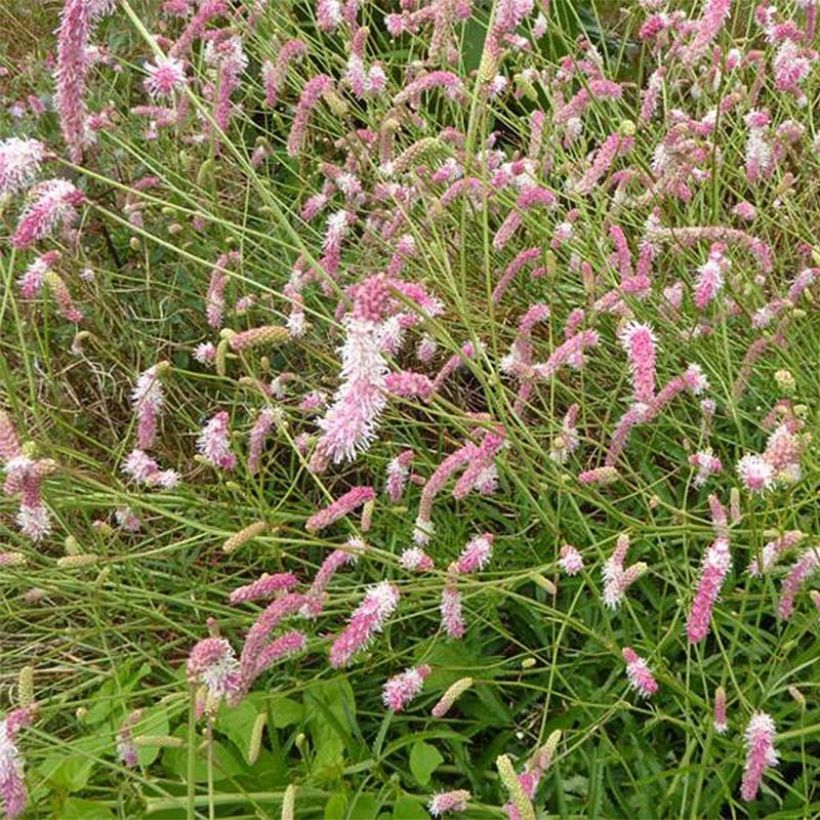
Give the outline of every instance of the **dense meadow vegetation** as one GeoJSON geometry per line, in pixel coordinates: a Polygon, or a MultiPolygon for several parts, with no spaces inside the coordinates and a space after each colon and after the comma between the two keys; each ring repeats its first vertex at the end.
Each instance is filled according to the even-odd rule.
{"type": "Polygon", "coordinates": [[[0,409],[0,816],[39,818],[393,818],[799,818],[820,816],[818,456],[816,442],[820,277],[820,139],[816,1],[465,0],[6,0],[0,9],[0,409]]]}

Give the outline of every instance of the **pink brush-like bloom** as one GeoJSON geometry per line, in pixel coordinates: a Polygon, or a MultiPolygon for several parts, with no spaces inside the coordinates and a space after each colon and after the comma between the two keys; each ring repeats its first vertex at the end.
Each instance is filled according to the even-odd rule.
{"type": "Polygon", "coordinates": [[[124,765],[129,768],[136,768],[139,762],[138,755],[139,751],[134,741],[133,730],[135,726],[141,718],[143,713],[142,710],[135,710],[123,720],[117,732],[116,745],[117,754],[124,765]]]}
{"type": "Polygon", "coordinates": [[[227,12],[230,5],[224,0],[204,0],[199,5],[198,10],[190,20],[186,28],[172,46],[169,52],[169,56],[179,58],[188,52],[195,41],[202,36],[210,20],[227,12]]]}
{"type": "Polygon", "coordinates": [[[465,633],[465,625],[463,617],[461,593],[454,585],[448,584],[443,588],[440,606],[441,618],[442,626],[449,637],[459,639],[463,637],[465,633]]]}
{"type": "Polygon", "coordinates": [[[129,455],[122,468],[123,472],[132,477],[137,483],[149,486],[170,489],[175,488],[179,482],[179,477],[175,470],[160,470],[157,462],[140,449],[134,449],[129,455]]]}
{"type": "Polygon", "coordinates": [[[639,562],[625,569],[624,564],[630,543],[627,535],[618,536],[615,549],[602,568],[602,575],[604,583],[603,601],[607,607],[614,609],[620,606],[629,587],[646,572],[646,564],[639,562]]]}
{"type": "Polygon", "coordinates": [[[400,502],[403,495],[406,482],[409,475],[410,465],[414,455],[413,450],[408,449],[404,451],[398,456],[389,462],[386,471],[387,475],[385,489],[392,504],[397,504],[400,502]]]}
{"type": "Polygon", "coordinates": [[[724,734],[728,729],[726,693],[722,686],[716,689],[714,697],[714,725],[715,731],[719,734],[724,734]]]}
{"type": "Polygon", "coordinates": [[[356,653],[368,645],[376,633],[381,631],[386,620],[395,610],[398,605],[399,597],[399,590],[386,580],[369,589],[362,602],[352,615],[346,628],[335,640],[330,650],[330,663],[335,668],[346,666],[356,653]]]}
{"type": "Polygon", "coordinates": [[[595,153],[589,167],[581,178],[574,186],[574,193],[581,195],[589,195],[598,183],[606,174],[617,158],[629,152],[634,141],[633,137],[625,137],[618,133],[610,134],[595,153]]]}
{"type": "Polygon", "coordinates": [[[556,348],[545,363],[533,365],[532,372],[535,377],[542,379],[548,379],[554,376],[561,366],[566,364],[577,368],[579,361],[584,361],[578,357],[587,348],[597,346],[599,342],[599,334],[593,330],[584,330],[577,333],[556,348]]]}
{"type": "Polygon", "coordinates": [[[731,566],[731,554],[728,539],[719,537],[707,549],[703,562],[699,584],[689,614],[687,624],[687,632],[690,643],[696,643],[704,639],[709,633],[713,608],[731,566]]]}
{"type": "Polygon", "coordinates": [[[703,14],[696,26],[694,39],[684,50],[682,56],[684,63],[691,66],[709,53],[709,46],[718,35],[729,15],[732,5],[731,0],[706,0],[704,5],[703,14]]]}
{"type": "Polygon", "coordinates": [[[174,91],[182,91],[186,85],[185,66],[182,60],[171,57],[158,57],[155,63],[145,63],[145,69],[148,75],[143,83],[146,90],[152,98],[173,98],[174,91]]]}
{"type": "Polygon", "coordinates": [[[229,414],[225,411],[220,411],[211,418],[203,427],[200,435],[197,440],[197,450],[211,465],[218,469],[231,471],[235,468],[237,461],[236,457],[230,450],[229,414]]]}
{"type": "Polygon", "coordinates": [[[311,516],[306,523],[305,527],[308,532],[313,533],[325,528],[365,504],[375,499],[375,493],[371,486],[360,486],[353,488],[330,504],[330,505],[311,516]]]}
{"type": "Polygon", "coordinates": [[[645,660],[636,654],[632,648],[628,647],[624,647],[622,651],[623,658],[627,665],[627,674],[630,685],[638,692],[641,697],[647,698],[655,694],[658,690],[658,685],[645,660]]]}
{"type": "Polygon", "coordinates": [[[632,377],[634,401],[644,404],[648,404],[654,396],[655,384],[655,339],[650,326],[630,322],[619,334],[619,339],[628,356],[632,377]]]}
{"type": "Polygon", "coordinates": [[[745,730],[746,758],[741,787],[741,798],[745,801],[751,801],[756,798],[766,768],[776,766],[778,762],[778,758],[774,745],[776,733],[774,722],[770,716],[763,712],[754,712],[745,730]]]}
{"type": "Polygon", "coordinates": [[[30,200],[22,214],[11,240],[13,246],[18,250],[28,248],[36,242],[48,236],[59,226],[67,228],[73,224],[77,216],[76,208],[83,203],[85,198],[82,192],[66,179],[52,179],[39,184],[30,190],[30,200]]]}
{"type": "Polygon", "coordinates": [[[142,450],[150,449],[155,443],[158,417],[164,405],[164,394],[160,377],[161,365],[155,365],[142,372],[137,380],[131,395],[131,403],[137,415],[138,448],[142,450]]]}
{"type": "Polygon", "coordinates": [[[405,569],[416,572],[427,571],[433,569],[435,565],[433,559],[428,555],[419,547],[405,548],[401,554],[399,560],[400,565],[405,569]]]}
{"type": "Polygon", "coordinates": [[[754,493],[762,492],[771,488],[774,483],[775,471],[771,464],[758,454],[746,454],[739,462],[737,466],[737,472],[742,484],[747,491],[754,493]]]}
{"type": "Polygon", "coordinates": [[[239,666],[234,650],[227,640],[219,638],[208,638],[198,642],[190,652],[186,666],[188,678],[191,683],[203,685],[207,688],[213,709],[224,698],[239,690],[241,686],[239,666]]]}
{"type": "Polygon", "coordinates": [[[289,572],[270,575],[266,573],[256,581],[233,590],[228,598],[231,604],[237,604],[251,601],[268,599],[274,597],[277,593],[290,591],[297,583],[297,578],[289,572]]]}
{"type": "Polygon", "coordinates": [[[447,97],[455,101],[461,100],[464,94],[462,82],[458,75],[448,71],[435,71],[423,75],[410,83],[393,98],[393,105],[400,105],[408,102],[417,106],[421,93],[436,88],[443,88],[447,97]]]}
{"type": "Polygon", "coordinates": [[[778,615],[783,620],[787,620],[793,615],[795,600],[802,586],[815,572],[820,566],[820,548],[810,547],[803,552],[791,568],[782,583],[780,600],[778,606],[778,615]]]}
{"type": "Polygon", "coordinates": [[[578,480],[581,484],[605,486],[612,484],[620,480],[620,474],[614,466],[605,466],[581,472],[578,476],[578,480]]]}
{"type": "Polygon", "coordinates": [[[333,81],[328,75],[320,74],[308,81],[305,86],[298,102],[287,144],[287,154],[293,158],[300,154],[304,143],[307,127],[313,110],[324,95],[333,90],[333,81]]]}
{"type": "Polygon", "coordinates": [[[3,489],[5,495],[20,494],[20,505],[16,520],[21,532],[36,543],[51,532],[50,514],[42,498],[42,480],[55,469],[54,462],[45,459],[35,460],[21,454],[8,460],[5,465],[6,479],[3,489]]]}
{"type": "Polygon", "coordinates": [[[454,565],[454,570],[462,575],[484,569],[491,559],[494,536],[489,533],[485,533],[470,540],[454,565]]]}
{"type": "Polygon", "coordinates": [[[468,802],[471,798],[471,793],[466,790],[452,790],[454,791],[441,792],[434,795],[430,800],[428,804],[429,811],[433,816],[437,817],[447,813],[462,812],[466,811],[468,802]]]}
{"type": "Polygon", "coordinates": [[[32,299],[36,297],[46,282],[48,273],[53,269],[60,256],[59,251],[50,251],[35,258],[18,280],[21,294],[25,299],[32,299]]]}
{"type": "Polygon", "coordinates": [[[330,581],[338,570],[349,564],[353,564],[357,561],[360,554],[366,550],[366,544],[360,538],[353,538],[348,541],[345,549],[337,549],[331,552],[324,560],[315,576],[310,589],[305,597],[305,604],[301,611],[302,616],[309,618],[316,617],[321,613],[324,604],[325,590],[330,581]]]}
{"type": "Polygon", "coordinates": [[[288,64],[307,53],[307,48],[304,42],[297,39],[293,39],[284,43],[277,56],[275,63],[264,63],[263,68],[263,80],[266,98],[266,104],[271,107],[276,105],[287,76],[288,64]]]}
{"type": "Polygon", "coordinates": [[[754,577],[769,573],[778,562],[784,553],[796,546],[804,540],[805,534],[799,530],[791,530],[776,539],[765,544],[761,552],[759,560],[755,558],[749,563],[748,573],[754,577]]]}
{"type": "Polygon", "coordinates": [[[260,465],[266,437],[277,422],[277,414],[274,409],[265,407],[261,410],[252,428],[249,438],[248,463],[247,463],[249,474],[254,475],[258,472],[260,465]]]}
{"type": "Polygon", "coordinates": [[[570,576],[576,575],[583,570],[584,566],[583,560],[581,555],[577,548],[568,544],[562,546],[560,554],[559,565],[564,572],[570,576]]]}
{"type": "Polygon", "coordinates": [[[425,680],[432,671],[428,665],[424,664],[418,667],[407,669],[402,673],[390,678],[383,686],[382,699],[386,707],[395,712],[401,712],[420,694],[425,680]]]}
{"type": "Polygon", "coordinates": [[[724,248],[719,242],[712,246],[707,262],[699,267],[697,279],[695,284],[694,299],[695,306],[700,310],[704,310],[709,303],[714,300],[723,286],[724,276],[729,266],[729,262],[723,255],[724,248]]]}
{"type": "Polygon", "coordinates": [[[691,466],[695,467],[698,471],[693,481],[694,486],[699,487],[704,486],[708,478],[712,475],[721,472],[723,468],[722,463],[718,458],[713,455],[710,449],[696,452],[690,456],[688,461],[691,466]]]}
{"type": "Polygon", "coordinates": [[[206,301],[206,314],[209,325],[214,328],[219,328],[222,322],[225,305],[225,291],[228,281],[228,270],[239,263],[240,255],[235,251],[231,251],[220,256],[212,269],[206,301]]]}
{"type": "Polygon", "coordinates": [[[12,820],[22,815],[26,808],[27,794],[24,777],[24,762],[17,744],[17,735],[21,729],[30,725],[33,715],[33,707],[13,709],[0,723],[0,807],[3,811],[3,817],[12,820]]]}
{"type": "Polygon", "coordinates": [[[88,112],[85,99],[87,70],[89,65],[88,52],[92,18],[91,3],[87,0],[66,0],[62,12],[58,31],[57,88],[55,103],[64,140],[69,150],[70,160],[76,164],[82,161],[83,150],[91,141],[87,122],[88,112]]]}
{"type": "Polygon", "coordinates": [[[26,189],[35,181],[40,171],[40,167],[45,155],[45,147],[39,140],[13,137],[0,141],[0,196],[6,194],[13,195],[26,189]]]}

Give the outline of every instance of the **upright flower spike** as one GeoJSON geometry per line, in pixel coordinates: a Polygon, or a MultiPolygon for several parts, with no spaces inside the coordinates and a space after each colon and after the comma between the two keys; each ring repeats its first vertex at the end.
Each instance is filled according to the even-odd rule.
{"type": "Polygon", "coordinates": [[[345,566],[356,563],[360,555],[366,550],[367,546],[361,539],[351,538],[343,549],[335,549],[325,558],[315,576],[309,591],[304,597],[306,601],[300,612],[303,616],[309,618],[317,617],[323,609],[326,588],[337,571],[345,566]]]}
{"type": "Polygon", "coordinates": [[[604,583],[603,599],[606,606],[613,609],[619,607],[622,602],[629,587],[647,571],[647,565],[641,561],[625,569],[624,564],[629,546],[629,539],[627,535],[623,534],[618,537],[615,548],[609,559],[605,562],[602,572],[604,583]]]}
{"type": "Polygon", "coordinates": [[[769,573],[778,562],[784,553],[796,546],[804,540],[805,534],[799,530],[791,530],[773,540],[766,543],[761,551],[759,559],[755,557],[750,563],[748,569],[749,574],[755,577],[769,573]]]}
{"type": "Polygon", "coordinates": [[[89,145],[90,139],[87,121],[88,111],[85,98],[86,88],[86,77],[89,64],[87,53],[89,43],[92,19],[92,3],[88,0],[66,0],[61,16],[58,32],[57,87],[55,106],[59,116],[63,138],[69,150],[69,159],[76,164],[82,161],[83,149],[89,145]]]}
{"type": "Polygon", "coordinates": [[[568,544],[562,546],[560,554],[559,565],[564,572],[570,576],[576,575],[583,570],[584,566],[583,559],[577,548],[568,544]]]}
{"type": "Polygon", "coordinates": [[[16,194],[26,189],[33,184],[39,174],[41,165],[45,157],[45,146],[37,139],[11,137],[0,142],[0,196],[16,194]]]}
{"type": "Polygon", "coordinates": [[[431,672],[429,665],[423,664],[417,667],[407,669],[403,672],[390,678],[383,686],[382,699],[386,707],[395,712],[401,712],[420,694],[425,680],[431,672]]]}
{"type": "Polygon", "coordinates": [[[471,677],[464,677],[453,683],[444,693],[440,699],[433,708],[431,713],[434,718],[440,719],[444,717],[463,694],[473,686],[475,680],[471,677]]]}
{"type": "Polygon", "coordinates": [[[225,411],[220,411],[211,418],[203,427],[197,442],[197,448],[200,454],[215,468],[228,471],[233,470],[237,462],[236,456],[231,452],[230,445],[229,414],[225,411]]]}
{"type": "Polygon", "coordinates": [[[186,666],[189,682],[202,685],[208,690],[205,711],[209,714],[214,714],[223,698],[227,697],[240,689],[241,681],[238,662],[233,649],[227,640],[219,638],[208,638],[200,641],[194,646],[189,655],[186,666]]]}
{"type": "Polygon", "coordinates": [[[158,417],[164,405],[164,392],[160,378],[171,366],[166,362],[160,362],[141,373],[136,382],[131,395],[131,402],[137,416],[137,447],[143,450],[147,450],[154,446],[156,437],[158,417]]]}
{"type": "Polygon", "coordinates": [[[346,666],[358,652],[369,644],[376,633],[381,631],[385,622],[398,606],[399,590],[386,580],[369,589],[362,602],[352,615],[345,630],[335,639],[330,651],[330,663],[335,668],[346,666]]]}
{"type": "Polygon", "coordinates": [[[7,820],[13,820],[24,813],[28,797],[24,777],[24,762],[17,744],[17,736],[21,729],[28,727],[32,721],[36,705],[14,709],[0,722],[0,805],[7,820]]]}
{"type": "Polygon", "coordinates": [[[656,355],[654,334],[649,326],[631,322],[619,333],[619,338],[628,356],[632,377],[634,401],[641,404],[647,404],[652,400],[655,390],[655,361],[656,355]]]}
{"type": "Polygon", "coordinates": [[[750,719],[745,732],[746,758],[741,786],[741,798],[746,802],[756,799],[766,768],[777,766],[778,758],[774,745],[776,732],[774,722],[770,716],[763,712],[755,712],[750,719]]]}
{"type": "Polygon", "coordinates": [[[38,241],[50,235],[59,226],[69,228],[77,218],[76,208],[85,201],[84,194],[66,179],[51,179],[38,184],[29,193],[29,202],[24,210],[11,239],[12,245],[19,250],[28,248],[38,241]]]}
{"type": "Polygon", "coordinates": [[[715,731],[719,734],[724,734],[728,729],[727,708],[726,693],[724,687],[720,686],[715,690],[714,699],[714,725],[715,731]]]}
{"type": "Polygon", "coordinates": [[[465,627],[462,609],[462,600],[460,592],[453,582],[448,582],[442,590],[440,609],[442,626],[449,638],[462,639],[465,633],[465,627]]]}
{"type": "Polygon", "coordinates": [[[306,84],[299,99],[287,143],[287,152],[289,157],[295,157],[300,154],[304,144],[307,128],[312,112],[322,98],[333,90],[333,82],[331,78],[323,73],[310,79],[306,84]]]}
{"type": "Polygon", "coordinates": [[[388,463],[386,473],[385,490],[392,504],[397,504],[401,501],[408,476],[410,467],[414,454],[413,450],[409,449],[404,451],[388,463]]]}
{"type": "Polygon", "coordinates": [[[695,283],[694,300],[695,306],[702,311],[715,299],[723,286],[725,275],[731,265],[724,255],[725,247],[722,243],[714,243],[710,251],[708,260],[698,268],[698,275],[695,283]]]}
{"type": "Polygon", "coordinates": [[[624,647],[622,651],[623,658],[627,666],[627,674],[630,685],[642,698],[648,698],[655,694],[658,689],[658,685],[652,673],[648,667],[645,660],[636,654],[631,647],[624,647]]]}
{"type": "Polygon", "coordinates": [[[360,486],[353,488],[326,507],[312,515],[305,524],[306,530],[311,533],[318,532],[367,503],[375,500],[375,493],[371,486],[360,486]]]}
{"type": "Polygon", "coordinates": [[[460,574],[465,574],[475,572],[485,568],[492,555],[492,547],[494,536],[489,533],[485,533],[470,540],[453,566],[454,571],[460,574]]]}
{"type": "Polygon", "coordinates": [[[790,570],[787,576],[782,582],[781,595],[778,607],[778,615],[783,620],[788,620],[793,613],[795,600],[802,586],[820,567],[820,547],[808,547],[799,557],[790,570]]]}
{"type": "Polygon", "coordinates": [[[699,584],[692,603],[687,623],[687,632],[690,643],[696,643],[704,639],[709,633],[713,607],[722,587],[731,565],[731,555],[728,538],[718,537],[708,548],[704,557],[699,584]]]}
{"type": "Polygon", "coordinates": [[[437,817],[450,813],[459,813],[467,810],[468,803],[471,798],[471,793],[466,790],[453,790],[435,794],[430,800],[428,806],[430,812],[432,816],[437,817]]]}

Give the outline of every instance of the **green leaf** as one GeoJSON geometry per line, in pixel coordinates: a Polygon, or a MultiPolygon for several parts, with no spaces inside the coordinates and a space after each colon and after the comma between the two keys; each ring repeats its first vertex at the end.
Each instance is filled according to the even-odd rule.
{"type": "Polygon", "coordinates": [[[114,816],[110,810],[92,801],[75,798],[68,798],[64,803],[60,811],[59,816],[64,820],[111,820],[114,816]]]}
{"type": "Polygon", "coordinates": [[[324,820],[344,820],[346,815],[347,803],[347,799],[344,792],[339,791],[332,794],[329,798],[325,806],[324,813],[324,820]]]}
{"type": "Polygon", "coordinates": [[[230,707],[223,703],[217,714],[216,727],[219,732],[227,736],[242,754],[247,762],[248,742],[257,717],[262,710],[258,705],[258,698],[253,698],[249,696],[234,707],[230,707]]]}
{"type": "MultiPolygon", "coordinates": [[[[162,705],[145,709],[141,718],[132,731],[133,735],[163,736],[169,734],[170,728],[167,711],[162,705]]],[[[138,757],[139,767],[146,767],[150,765],[159,757],[160,751],[159,747],[138,747],[138,757]]]]}
{"type": "Polygon", "coordinates": [[[355,699],[351,686],[345,679],[340,678],[329,681],[318,682],[305,691],[304,700],[308,716],[307,725],[316,753],[311,765],[311,774],[320,782],[331,782],[340,778],[344,769],[345,753],[350,753],[354,745],[353,735],[357,731],[355,699]]]}
{"type": "Polygon", "coordinates": [[[303,719],[304,713],[304,709],[302,705],[293,699],[284,697],[276,699],[269,707],[272,718],[272,726],[279,729],[292,725],[298,725],[303,719]]]}
{"type": "Polygon", "coordinates": [[[444,762],[444,758],[435,747],[423,741],[417,741],[413,746],[410,753],[409,763],[411,772],[419,783],[424,786],[429,783],[433,772],[444,762]]]}
{"type": "Polygon", "coordinates": [[[359,794],[351,806],[346,816],[347,820],[376,820],[380,810],[381,805],[377,798],[368,794],[359,794]]]}
{"type": "Polygon", "coordinates": [[[392,816],[393,820],[429,820],[429,814],[419,802],[409,797],[400,797],[395,802],[392,816]]]}

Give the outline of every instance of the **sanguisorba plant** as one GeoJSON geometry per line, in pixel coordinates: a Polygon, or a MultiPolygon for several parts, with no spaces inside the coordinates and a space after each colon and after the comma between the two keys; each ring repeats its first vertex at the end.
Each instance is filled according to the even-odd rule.
{"type": "Polygon", "coordinates": [[[64,0],[53,38],[48,10],[17,0],[9,11],[0,150],[2,393],[0,452],[5,476],[0,560],[2,680],[22,679],[0,723],[0,805],[6,816],[186,816],[409,818],[463,811],[467,817],[817,815],[817,756],[817,457],[811,438],[817,407],[819,161],[816,0],[590,3],[559,0],[64,0]]]}

